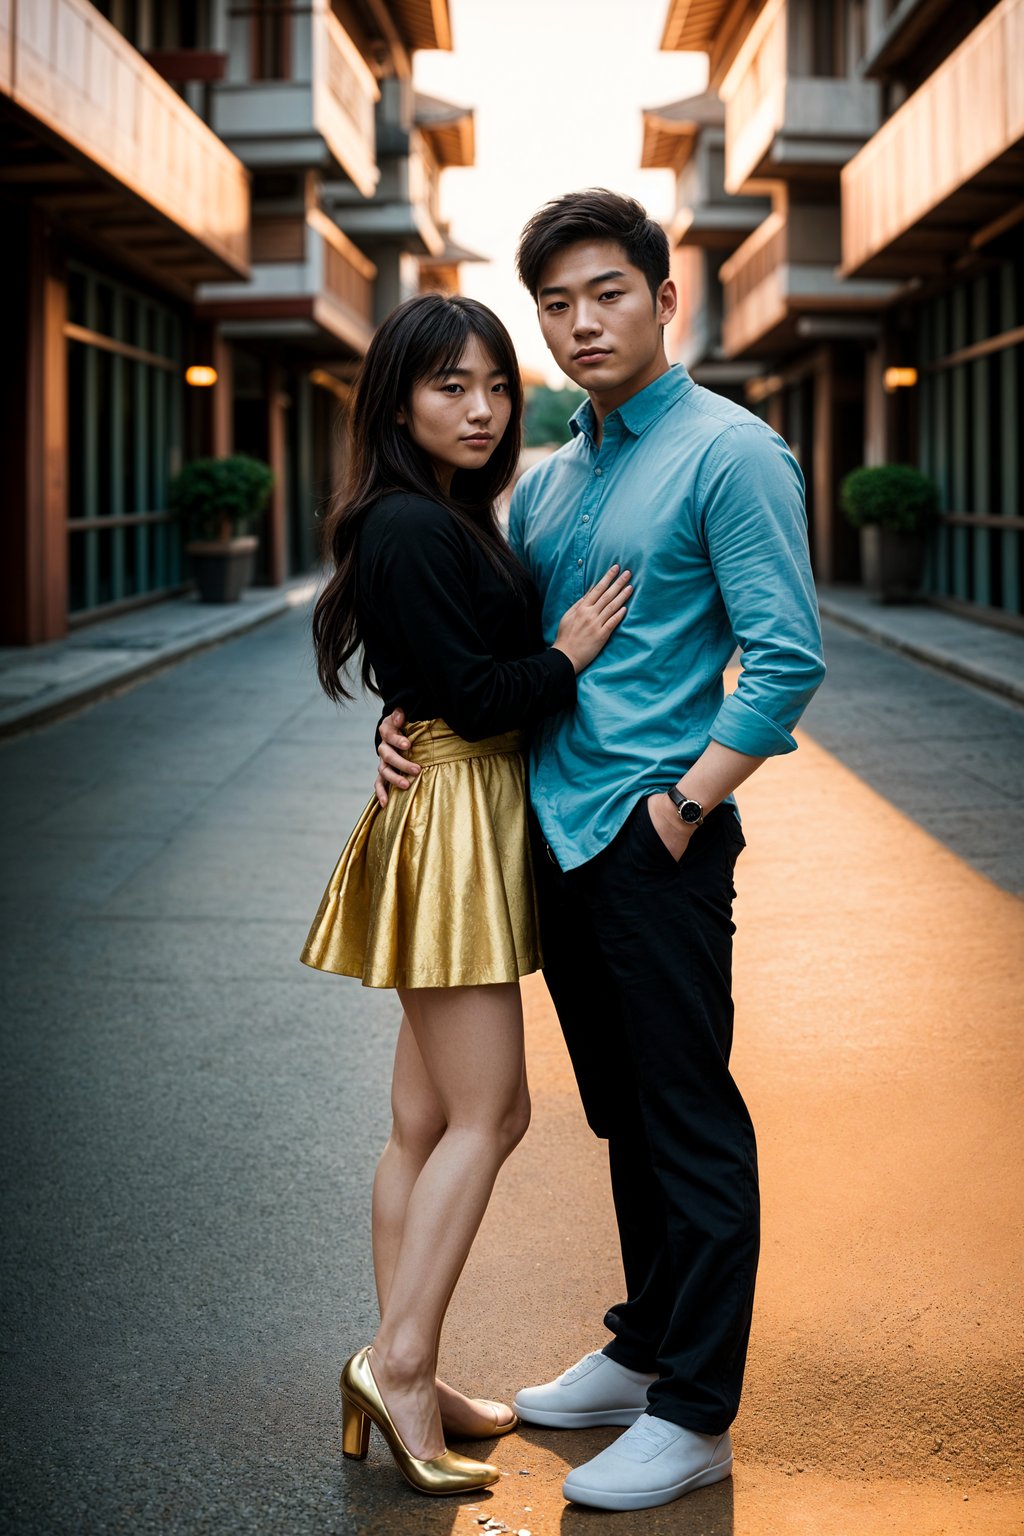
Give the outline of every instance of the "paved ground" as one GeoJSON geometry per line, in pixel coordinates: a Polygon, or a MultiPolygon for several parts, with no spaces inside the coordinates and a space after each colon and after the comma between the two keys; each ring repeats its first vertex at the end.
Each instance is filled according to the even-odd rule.
{"type": "MultiPolygon", "coordinates": [[[[3,1343],[6,1378],[0,1528],[21,1533],[281,1533],[469,1532],[490,1516],[533,1534],[639,1530],[635,1517],[600,1517],[566,1507],[557,1493],[564,1467],[611,1438],[530,1431],[495,1444],[503,1483],[476,1501],[431,1503],[406,1492],[377,1442],[366,1465],[343,1465],[337,1453],[336,1366],[373,1328],[366,1193],[383,1136],[395,1007],[389,997],[302,970],[294,959],[338,847],[368,792],[373,711],[362,705],[339,717],[316,693],[301,614],[294,613],[58,724],[0,747],[0,807],[4,820],[5,1041],[3,1343]]],[[[742,797],[750,845],[740,864],[737,1070],[759,1126],[767,1237],[734,1481],[643,1518],[642,1530],[718,1536],[1022,1531],[1021,1333],[1020,908],[1021,712],[832,628],[830,683],[809,714],[802,752],[761,772],[742,797]]],[[[592,1324],[620,1287],[600,1146],[586,1132],[542,984],[528,986],[535,1126],[503,1178],[453,1311],[445,1353],[452,1376],[491,1395],[550,1373],[602,1339],[592,1324]]]]}
{"type": "Polygon", "coordinates": [[[907,660],[897,652],[870,644],[834,624],[827,626],[828,679],[804,716],[803,729],[905,814],[967,862],[1006,889],[1024,894],[1024,708],[907,660]]]}

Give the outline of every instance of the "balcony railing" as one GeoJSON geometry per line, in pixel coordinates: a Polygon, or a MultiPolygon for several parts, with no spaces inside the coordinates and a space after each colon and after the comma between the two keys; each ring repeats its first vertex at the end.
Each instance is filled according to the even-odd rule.
{"type": "Polygon", "coordinates": [[[336,350],[338,341],[352,354],[363,355],[373,332],[374,266],[319,208],[311,207],[304,213],[257,218],[254,225],[252,275],[249,284],[207,284],[200,289],[197,308],[202,317],[220,321],[230,336],[274,337],[284,325],[293,343],[305,340],[313,352],[336,350]]]}
{"type": "Polygon", "coordinates": [[[313,17],[313,122],[329,146],[334,157],[364,194],[370,196],[378,180],[375,150],[374,106],[380,92],[375,79],[348,35],[332,13],[328,11],[322,15],[313,17]]]}
{"type": "MultiPolygon", "coordinates": [[[[998,162],[1024,140],[1024,0],[1003,0],[882,127],[842,172],[843,272],[898,276],[905,269],[919,271],[922,255],[943,256],[944,230],[929,231],[929,222],[957,193],[974,188],[994,194],[989,218],[998,218],[1001,188],[1007,211],[1020,200],[1020,169],[1000,176],[998,162]]],[[[973,217],[936,219],[948,229],[964,223],[974,229],[980,221],[975,210],[973,217]]]]}
{"type": "Polygon", "coordinates": [[[311,239],[319,243],[319,249],[312,254],[320,272],[320,287],[315,306],[315,318],[323,325],[345,339],[354,350],[363,354],[372,336],[375,265],[358,250],[326,215],[314,209],[307,216],[311,239]]]}
{"type": "Polygon", "coordinates": [[[762,189],[764,182],[837,171],[875,131],[880,119],[880,91],[875,81],[793,74],[790,65],[789,15],[786,0],[767,0],[722,84],[721,93],[726,102],[726,190],[731,194],[762,189]]]}
{"type": "Polygon", "coordinates": [[[386,159],[380,185],[372,199],[360,202],[341,200],[336,204],[339,221],[354,238],[372,247],[379,244],[391,245],[418,256],[439,257],[445,249],[439,210],[439,170],[417,129],[410,136],[409,154],[386,159]]]}
{"type": "Polygon", "coordinates": [[[728,357],[738,356],[775,331],[787,318],[786,292],[787,230],[785,216],[777,212],[771,214],[723,265],[719,272],[723,287],[723,349],[728,357]]]}
{"type": "Polygon", "coordinates": [[[91,162],[197,242],[229,271],[243,275],[248,271],[249,194],[246,171],[233,154],[88,0],[57,0],[12,6],[9,0],[0,0],[0,90],[75,153],[91,162]]]}
{"type": "Polygon", "coordinates": [[[249,5],[236,6],[229,14],[228,78],[213,87],[213,120],[215,128],[249,165],[266,168],[336,162],[365,197],[371,196],[378,182],[374,114],[379,88],[369,66],[324,0],[315,0],[315,4],[275,12],[275,47],[266,58],[259,47],[268,19],[267,10],[249,5]]]}
{"type": "Polygon", "coordinates": [[[836,271],[839,243],[838,208],[821,204],[784,203],[722,264],[719,275],[723,286],[723,349],[730,359],[784,348],[796,339],[795,322],[800,315],[877,310],[892,299],[894,285],[884,282],[840,279],[836,271]]]}

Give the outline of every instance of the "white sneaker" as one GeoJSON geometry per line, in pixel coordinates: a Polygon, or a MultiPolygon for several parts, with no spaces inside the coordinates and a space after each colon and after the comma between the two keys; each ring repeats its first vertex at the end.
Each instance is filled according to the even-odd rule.
{"type": "Polygon", "coordinates": [[[619,1511],[648,1508],[668,1503],[691,1491],[729,1477],[733,1461],[730,1433],[705,1436],[644,1412],[617,1440],[589,1462],[570,1472],[563,1485],[563,1494],[568,1500],[593,1507],[619,1511]]]}
{"type": "Polygon", "coordinates": [[[579,1428],[602,1425],[629,1426],[646,1410],[648,1387],[658,1379],[656,1374],[639,1373],[625,1368],[600,1351],[587,1355],[553,1381],[540,1386],[522,1388],[514,1399],[514,1410],[524,1422],[547,1427],[564,1428],[579,1428]]]}

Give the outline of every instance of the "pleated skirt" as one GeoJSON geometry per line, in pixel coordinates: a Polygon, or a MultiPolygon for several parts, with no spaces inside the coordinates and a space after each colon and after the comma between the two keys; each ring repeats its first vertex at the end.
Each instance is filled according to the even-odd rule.
{"type": "Polygon", "coordinates": [[[522,733],[514,732],[472,743],[459,738],[441,719],[407,725],[408,756],[423,769],[407,791],[391,790],[385,810],[374,796],[363,811],[335,867],[299,958],[318,970],[360,978],[368,988],[445,987],[513,982],[541,967],[537,912],[527,830],[526,782],[522,733]]]}

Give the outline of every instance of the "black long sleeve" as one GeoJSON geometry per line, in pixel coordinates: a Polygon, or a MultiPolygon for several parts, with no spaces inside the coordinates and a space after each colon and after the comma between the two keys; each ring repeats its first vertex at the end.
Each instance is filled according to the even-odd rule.
{"type": "Polygon", "coordinates": [[[359,539],[359,628],[387,711],[401,707],[409,720],[442,717],[459,736],[471,741],[530,725],[541,717],[572,705],[576,694],[575,672],[567,655],[542,645],[535,607],[520,597],[491,565],[475,540],[443,506],[419,495],[397,493],[386,497],[368,514],[359,539]]]}

